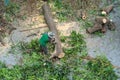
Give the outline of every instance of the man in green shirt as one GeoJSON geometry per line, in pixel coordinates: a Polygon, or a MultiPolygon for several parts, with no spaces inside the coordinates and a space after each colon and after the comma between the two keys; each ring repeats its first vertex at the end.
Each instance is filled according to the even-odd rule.
{"type": "Polygon", "coordinates": [[[55,34],[52,32],[46,32],[48,33],[43,33],[40,39],[39,38],[39,42],[41,50],[44,54],[48,54],[47,45],[48,42],[54,43],[55,41],[55,34]]]}

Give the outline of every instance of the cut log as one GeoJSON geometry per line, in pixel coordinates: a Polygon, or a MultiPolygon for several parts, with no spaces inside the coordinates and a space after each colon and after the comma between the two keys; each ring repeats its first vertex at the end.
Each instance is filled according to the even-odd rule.
{"type": "Polygon", "coordinates": [[[102,25],[98,23],[97,23],[91,28],[86,29],[86,32],[91,34],[102,29],[102,25]]]}
{"type": "Polygon", "coordinates": [[[110,5],[108,6],[102,10],[102,15],[104,11],[105,12],[107,13],[105,14],[108,14],[112,11],[114,6],[112,5],[110,5]]]}
{"type": "Polygon", "coordinates": [[[103,25],[101,31],[103,33],[105,33],[107,30],[107,25],[103,25]]]}
{"type": "Polygon", "coordinates": [[[101,24],[105,24],[110,21],[106,18],[104,17],[97,17],[96,19],[95,17],[95,22],[100,24],[103,25],[101,24]]]}
{"type": "Polygon", "coordinates": [[[51,31],[55,33],[56,42],[55,46],[56,46],[55,50],[56,48],[56,53],[51,56],[51,58],[58,56],[56,57],[60,58],[64,57],[64,55],[65,55],[62,49],[61,42],[59,38],[58,32],[56,26],[56,25],[53,20],[50,8],[49,4],[45,3],[42,7],[44,15],[45,20],[50,30],[51,31]]]}

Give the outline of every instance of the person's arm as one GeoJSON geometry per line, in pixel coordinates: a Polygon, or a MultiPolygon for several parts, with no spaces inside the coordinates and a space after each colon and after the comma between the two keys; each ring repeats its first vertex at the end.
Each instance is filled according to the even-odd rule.
{"type": "Polygon", "coordinates": [[[51,38],[50,42],[53,44],[56,44],[55,38],[51,38]]]}

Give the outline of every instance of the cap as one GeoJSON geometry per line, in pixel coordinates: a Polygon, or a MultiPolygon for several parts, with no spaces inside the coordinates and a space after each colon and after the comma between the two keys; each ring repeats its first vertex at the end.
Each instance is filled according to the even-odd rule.
{"type": "Polygon", "coordinates": [[[54,38],[55,34],[56,33],[50,32],[48,32],[48,35],[50,38],[54,38]]]}

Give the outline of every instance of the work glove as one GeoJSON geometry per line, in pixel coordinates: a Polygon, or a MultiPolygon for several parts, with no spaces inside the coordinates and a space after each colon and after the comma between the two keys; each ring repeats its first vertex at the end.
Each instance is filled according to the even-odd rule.
{"type": "Polygon", "coordinates": [[[55,38],[51,38],[51,42],[52,44],[56,44],[55,38]]]}

